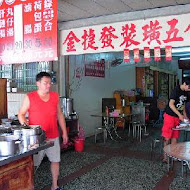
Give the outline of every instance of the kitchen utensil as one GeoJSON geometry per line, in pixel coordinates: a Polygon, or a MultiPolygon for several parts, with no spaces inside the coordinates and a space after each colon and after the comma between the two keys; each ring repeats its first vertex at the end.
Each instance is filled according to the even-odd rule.
{"type": "Polygon", "coordinates": [[[70,118],[68,117],[74,112],[73,109],[73,99],[71,98],[60,97],[60,104],[63,112],[66,118],[70,118]]]}
{"type": "Polygon", "coordinates": [[[11,133],[12,131],[10,126],[6,126],[3,124],[4,125],[0,125],[0,134],[7,133],[11,133]]]}
{"type": "Polygon", "coordinates": [[[41,126],[39,125],[28,125],[29,127],[33,129],[37,128],[41,128],[41,126]]]}
{"type": "Polygon", "coordinates": [[[40,125],[39,127],[31,128],[24,128],[20,129],[22,130],[22,135],[25,136],[36,135],[40,135],[42,132],[40,125]]]}
{"type": "Polygon", "coordinates": [[[4,136],[0,136],[0,156],[10,156],[16,154],[16,153],[19,149],[19,145],[20,141],[18,141],[18,137],[14,135],[8,135],[4,136]]]}
{"type": "Polygon", "coordinates": [[[31,146],[35,144],[40,144],[44,142],[45,138],[45,132],[43,132],[39,135],[22,135],[21,140],[22,145],[26,148],[28,148],[29,145],[31,145],[31,146]]]}
{"type": "Polygon", "coordinates": [[[20,139],[22,134],[22,130],[20,129],[14,129],[13,131],[13,135],[15,135],[19,136],[19,140],[20,139]]]}
{"type": "Polygon", "coordinates": [[[10,126],[12,122],[11,120],[7,118],[3,118],[2,120],[1,118],[1,123],[7,125],[5,126],[10,126]]]}
{"type": "Polygon", "coordinates": [[[189,126],[190,125],[189,121],[188,123],[184,122],[180,122],[180,126],[186,127],[184,126],[189,126]]]}
{"type": "Polygon", "coordinates": [[[1,134],[0,136],[0,140],[5,141],[15,141],[19,140],[19,136],[18,135],[14,135],[6,133],[5,134],[1,134]]]}
{"type": "Polygon", "coordinates": [[[184,123],[189,123],[189,120],[188,119],[184,119],[184,123]]]}

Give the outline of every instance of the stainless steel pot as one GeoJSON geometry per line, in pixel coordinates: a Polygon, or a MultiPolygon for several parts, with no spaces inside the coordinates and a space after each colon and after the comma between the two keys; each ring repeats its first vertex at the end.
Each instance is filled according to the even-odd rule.
{"type": "Polygon", "coordinates": [[[14,129],[13,131],[13,135],[19,136],[19,140],[22,134],[22,130],[20,129],[14,129]]]}
{"type": "Polygon", "coordinates": [[[0,156],[10,156],[16,154],[16,153],[19,149],[19,145],[20,141],[18,141],[18,137],[14,135],[9,135],[11,136],[0,136],[0,156]]]}
{"type": "Polygon", "coordinates": [[[5,133],[5,134],[0,135],[0,140],[3,141],[16,141],[20,138],[19,137],[18,135],[14,135],[8,134],[5,133]]]}
{"type": "Polygon", "coordinates": [[[28,148],[29,145],[39,144],[37,135],[31,135],[29,136],[22,136],[21,140],[22,142],[22,146],[23,144],[24,148],[28,148]]]}
{"type": "Polygon", "coordinates": [[[62,111],[64,114],[67,119],[74,111],[73,108],[73,99],[71,98],[60,97],[60,103],[62,110],[62,111]]]}
{"type": "Polygon", "coordinates": [[[29,145],[40,144],[44,142],[45,138],[45,133],[43,132],[39,135],[22,135],[21,140],[21,142],[24,147],[24,148],[28,148],[29,145]]]}
{"type": "Polygon", "coordinates": [[[38,135],[39,135],[43,132],[42,131],[40,127],[34,127],[36,128],[24,129],[20,130],[22,131],[22,135],[25,136],[38,135]]]}
{"type": "Polygon", "coordinates": [[[38,135],[42,133],[41,126],[39,125],[30,125],[26,127],[20,126],[19,126],[12,128],[12,131],[14,135],[19,135],[17,136],[26,135],[38,135]]]}

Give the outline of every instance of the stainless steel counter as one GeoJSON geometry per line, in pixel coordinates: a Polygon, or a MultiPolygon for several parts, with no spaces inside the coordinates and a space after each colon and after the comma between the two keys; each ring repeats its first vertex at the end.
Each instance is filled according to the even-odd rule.
{"type": "Polygon", "coordinates": [[[46,142],[46,141],[42,143],[39,146],[39,147],[33,149],[25,148],[22,146],[20,146],[18,152],[15,154],[11,156],[4,157],[0,157],[0,166],[2,166],[6,164],[8,164],[12,162],[20,159],[24,157],[32,155],[40,151],[48,148],[53,146],[55,144],[52,142],[46,142]]]}

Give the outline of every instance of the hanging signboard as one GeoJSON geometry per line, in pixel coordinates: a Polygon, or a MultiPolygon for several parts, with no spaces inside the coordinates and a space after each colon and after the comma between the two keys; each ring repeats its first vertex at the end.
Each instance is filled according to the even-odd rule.
{"type": "Polygon", "coordinates": [[[118,51],[122,51],[122,52],[126,49],[133,50],[137,48],[142,51],[146,47],[153,49],[158,46],[164,48],[167,46],[177,47],[186,46],[190,46],[190,23],[189,16],[190,18],[190,13],[187,14],[176,15],[138,20],[121,22],[91,26],[67,30],[62,30],[60,34],[60,51],[61,55],[73,55],[91,53],[109,52],[118,51]]]}
{"type": "Polygon", "coordinates": [[[139,62],[140,60],[140,53],[138,48],[137,48],[133,50],[134,58],[134,60],[135,62],[139,62]]]}
{"type": "Polygon", "coordinates": [[[124,62],[129,62],[130,60],[130,53],[129,49],[124,49],[124,62]]]}
{"type": "Polygon", "coordinates": [[[21,63],[39,61],[52,61],[57,59],[57,1],[51,0],[42,0],[38,1],[30,0],[1,0],[0,3],[0,64],[21,63]]]}
{"type": "Polygon", "coordinates": [[[159,46],[157,47],[155,47],[154,50],[154,60],[156,61],[160,61],[161,59],[161,51],[159,46]]]}
{"type": "Polygon", "coordinates": [[[150,61],[151,60],[150,55],[150,51],[149,47],[144,47],[144,61],[150,61]]]}
{"type": "Polygon", "coordinates": [[[166,46],[165,49],[165,57],[166,61],[171,61],[172,59],[172,47],[170,46],[166,46]]]}

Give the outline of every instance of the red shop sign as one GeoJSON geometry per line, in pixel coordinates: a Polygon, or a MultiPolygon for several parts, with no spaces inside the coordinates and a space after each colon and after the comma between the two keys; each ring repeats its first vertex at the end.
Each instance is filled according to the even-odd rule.
{"type": "Polygon", "coordinates": [[[57,59],[57,1],[51,0],[41,0],[37,1],[31,0],[0,0],[0,64],[20,63],[40,61],[51,61],[57,59]]]}

